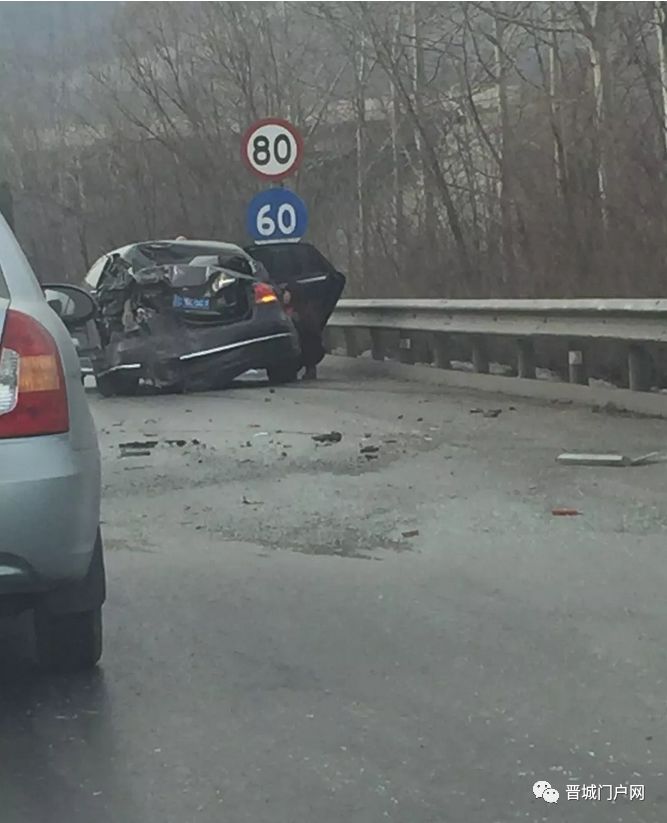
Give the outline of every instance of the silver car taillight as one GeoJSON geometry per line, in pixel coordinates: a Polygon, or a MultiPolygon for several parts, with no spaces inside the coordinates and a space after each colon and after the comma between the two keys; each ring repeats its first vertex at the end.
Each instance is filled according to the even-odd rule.
{"type": "Polygon", "coordinates": [[[4,348],[0,350],[0,415],[6,414],[14,410],[18,402],[19,390],[19,369],[20,359],[17,352],[8,348],[4,348]]]}

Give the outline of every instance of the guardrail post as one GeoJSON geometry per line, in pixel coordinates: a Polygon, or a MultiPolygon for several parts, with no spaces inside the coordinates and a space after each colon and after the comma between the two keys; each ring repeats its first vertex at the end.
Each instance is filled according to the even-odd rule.
{"type": "Polygon", "coordinates": [[[432,346],[434,353],[436,367],[443,369],[451,369],[451,362],[449,354],[449,339],[446,334],[436,333],[432,337],[432,346]]]}
{"type": "Polygon", "coordinates": [[[425,332],[419,332],[412,335],[412,346],[414,361],[416,363],[431,364],[433,361],[433,354],[431,342],[431,336],[425,332]]]}
{"type": "Polygon", "coordinates": [[[383,361],[385,358],[385,351],[383,330],[378,328],[371,328],[370,330],[372,359],[376,361],[383,361]]]}
{"type": "Polygon", "coordinates": [[[536,369],[534,343],[528,339],[522,339],[517,342],[517,374],[519,378],[536,379],[536,369]]]}
{"type": "Polygon", "coordinates": [[[473,338],[472,351],[472,361],[475,372],[483,374],[489,374],[489,361],[488,350],[485,339],[480,337],[473,338]]]}
{"type": "Polygon", "coordinates": [[[409,331],[401,331],[399,338],[399,360],[401,363],[414,364],[414,357],[413,342],[409,331]]]}
{"type": "Polygon", "coordinates": [[[650,391],[651,360],[648,354],[641,346],[633,345],[628,349],[628,378],[629,388],[634,391],[650,391]]]}
{"type": "Polygon", "coordinates": [[[347,327],[344,329],[345,347],[347,356],[355,358],[358,357],[360,353],[358,339],[355,328],[347,327]]]}
{"type": "Polygon", "coordinates": [[[568,350],[568,375],[570,383],[588,385],[588,375],[585,360],[585,354],[583,350],[568,350]]]}

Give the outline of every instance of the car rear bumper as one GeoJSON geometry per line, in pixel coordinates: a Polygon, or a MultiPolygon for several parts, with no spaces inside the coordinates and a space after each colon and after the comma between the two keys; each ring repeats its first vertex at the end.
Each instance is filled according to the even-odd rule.
{"type": "Polygon", "coordinates": [[[60,435],[0,441],[0,595],[46,591],[67,583],[83,580],[89,570],[99,523],[100,489],[100,463],[97,449],[74,451],[71,447],[69,435],[60,435]]]}
{"type": "Polygon", "coordinates": [[[127,337],[111,344],[105,349],[106,365],[97,364],[96,376],[125,373],[150,380],[157,385],[164,386],[203,381],[207,383],[223,383],[231,380],[249,369],[268,369],[280,364],[300,361],[299,334],[291,322],[277,306],[264,308],[250,320],[223,327],[178,329],[175,333],[168,333],[146,337],[127,337]]]}

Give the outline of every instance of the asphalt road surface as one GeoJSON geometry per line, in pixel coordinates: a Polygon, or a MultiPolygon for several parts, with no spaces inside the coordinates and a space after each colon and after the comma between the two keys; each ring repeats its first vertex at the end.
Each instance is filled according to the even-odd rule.
{"type": "Polygon", "coordinates": [[[664,821],[667,817],[665,712],[667,685],[667,464],[630,468],[572,468],[554,463],[562,450],[624,450],[633,455],[663,448],[667,423],[379,380],[360,380],[353,367],[324,367],[321,382],[271,390],[263,383],[219,393],[103,400],[91,395],[104,457],[104,522],[109,580],[104,663],[93,676],[39,678],[24,653],[25,627],[21,621],[4,622],[0,631],[0,820],[4,823],[499,823],[506,821],[664,821]],[[602,800],[567,799],[566,785],[602,785],[602,800]],[[557,804],[532,796],[537,780],[548,780],[561,794],[557,804]],[[311,435],[340,431],[341,442],[318,445],[311,435]],[[616,787],[643,786],[645,800],[626,798],[616,787]],[[579,516],[552,516],[555,505],[576,508],[579,516]]]}

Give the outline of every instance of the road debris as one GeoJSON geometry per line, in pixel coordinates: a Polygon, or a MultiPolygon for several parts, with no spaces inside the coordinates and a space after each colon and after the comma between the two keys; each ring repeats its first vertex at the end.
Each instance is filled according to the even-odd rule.
{"type": "Polygon", "coordinates": [[[259,506],[264,505],[263,501],[254,501],[250,500],[244,495],[242,498],[242,502],[244,505],[259,506]]]}
{"type": "Polygon", "coordinates": [[[152,452],[148,450],[121,450],[120,456],[121,458],[130,457],[138,457],[151,456],[152,452]]]}
{"type": "Polygon", "coordinates": [[[551,514],[555,516],[577,516],[582,513],[578,510],[573,508],[561,507],[556,507],[551,510],[551,514]]]}
{"type": "Polygon", "coordinates": [[[365,453],[367,454],[363,454],[363,456],[367,461],[379,459],[377,454],[373,454],[365,453]]]}
{"type": "Polygon", "coordinates": [[[368,446],[364,446],[360,448],[360,453],[365,455],[370,454],[377,454],[380,450],[380,446],[369,445],[368,446]]]}
{"type": "Polygon", "coordinates": [[[148,440],[146,441],[132,441],[118,444],[121,450],[131,450],[152,449],[156,447],[159,441],[153,440],[148,440]]]}
{"type": "Polygon", "coordinates": [[[170,446],[184,447],[186,445],[187,441],[183,439],[165,439],[165,443],[170,446]]]}
{"type": "Polygon", "coordinates": [[[631,466],[641,466],[664,462],[667,462],[667,453],[654,451],[631,460],[631,466]]]}
{"type": "Polygon", "coordinates": [[[563,453],[557,456],[557,462],[566,465],[595,466],[603,466],[614,467],[643,466],[667,461],[667,452],[654,451],[634,458],[618,453],[563,453]]]}
{"type": "Polygon", "coordinates": [[[402,533],[402,537],[407,539],[408,538],[412,538],[420,535],[419,529],[413,529],[411,530],[403,531],[402,533]]]}
{"type": "Polygon", "coordinates": [[[332,432],[313,435],[312,434],[312,438],[316,443],[329,444],[339,443],[342,439],[342,433],[335,431],[330,431],[332,432]]]}
{"type": "Polygon", "coordinates": [[[563,453],[557,456],[557,462],[564,465],[605,466],[625,466],[630,465],[630,460],[625,455],[614,453],[563,453]]]}
{"type": "Polygon", "coordinates": [[[483,417],[488,418],[496,418],[502,413],[502,409],[489,409],[483,412],[483,417]]]}

